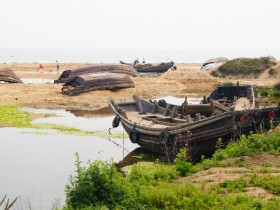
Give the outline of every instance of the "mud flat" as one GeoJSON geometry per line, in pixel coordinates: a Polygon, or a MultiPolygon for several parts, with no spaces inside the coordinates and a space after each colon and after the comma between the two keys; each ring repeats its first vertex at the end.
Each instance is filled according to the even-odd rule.
{"type": "MultiPolygon", "coordinates": [[[[223,79],[212,77],[209,71],[200,70],[201,64],[195,63],[189,63],[187,64],[176,64],[177,70],[170,70],[156,77],[131,77],[136,87],[134,88],[122,89],[114,91],[104,90],[94,91],[81,94],[77,96],[69,96],[61,94],[62,84],[45,83],[7,84],[1,84],[0,93],[1,94],[0,103],[14,103],[26,106],[36,107],[81,109],[94,110],[106,107],[108,106],[108,97],[112,97],[117,101],[128,101],[132,99],[132,95],[136,94],[145,99],[152,99],[167,96],[183,97],[187,95],[194,95],[198,97],[209,94],[217,83],[225,82],[236,82],[237,80],[241,83],[270,86],[277,82],[277,78],[273,79],[264,76],[256,79],[230,78],[223,79]]],[[[39,63],[8,63],[4,64],[0,64],[0,68],[10,68],[15,72],[18,77],[28,79],[42,79],[50,81],[58,78],[60,74],[63,70],[72,69],[93,65],[86,63],[62,63],[60,66],[60,72],[57,73],[55,63],[45,64],[43,72],[38,69],[39,63]]]]}

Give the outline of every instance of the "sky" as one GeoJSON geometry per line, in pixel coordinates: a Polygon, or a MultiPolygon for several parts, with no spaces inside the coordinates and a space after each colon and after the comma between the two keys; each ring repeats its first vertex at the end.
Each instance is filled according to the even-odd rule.
{"type": "Polygon", "coordinates": [[[203,49],[212,50],[230,50],[235,51],[254,50],[266,53],[278,51],[280,44],[280,32],[279,15],[280,1],[274,0],[148,0],[20,0],[0,0],[0,48],[100,48],[153,49],[160,49],[199,50],[203,49]]]}

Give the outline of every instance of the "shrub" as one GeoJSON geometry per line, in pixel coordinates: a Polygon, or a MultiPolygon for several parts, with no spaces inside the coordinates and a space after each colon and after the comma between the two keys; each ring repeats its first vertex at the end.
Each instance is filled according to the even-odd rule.
{"type": "Polygon", "coordinates": [[[220,75],[218,71],[216,70],[212,70],[210,73],[211,76],[216,77],[220,77],[220,75]]]}
{"type": "Polygon", "coordinates": [[[181,176],[185,176],[194,172],[192,164],[188,162],[189,159],[188,154],[188,150],[185,148],[184,148],[180,150],[180,151],[176,156],[175,160],[174,161],[176,169],[180,174],[181,176]]]}
{"type": "Polygon", "coordinates": [[[268,72],[269,76],[272,77],[276,75],[277,75],[277,72],[274,68],[270,68],[268,72]]]}
{"type": "Polygon", "coordinates": [[[94,161],[93,163],[88,162],[88,167],[82,167],[79,158],[78,154],[76,154],[76,175],[70,177],[70,184],[66,185],[66,205],[70,208],[78,209],[87,208],[93,205],[97,206],[101,206],[105,204],[110,208],[121,202],[128,190],[127,186],[127,182],[117,170],[114,164],[111,162],[94,161]]]}
{"type": "Polygon", "coordinates": [[[231,60],[222,65],[218,68],[218,71],[221,75],[223,77],[231,75],[236,76],[252,76],[256,77],[258,76],[268,68],[276,64],[275,62],[271,60],[267,57],[263,57],[259,58],[240,58],[231,60]]]}

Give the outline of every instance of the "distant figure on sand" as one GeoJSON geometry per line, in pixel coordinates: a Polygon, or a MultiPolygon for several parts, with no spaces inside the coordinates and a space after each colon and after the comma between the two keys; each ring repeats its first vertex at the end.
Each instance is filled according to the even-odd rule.
{"type": "Polygon", "coordinates": [[[39,68],[40,72],[43,73],[44,66],[41,64],[40,63],[39,68]]]}
{"type": "Polygon", "coordinates": [[[58,61],[56,61],[57,73],[59,73],[59,65],[58,61]]]}
{"type": "Polygon", "coordinates": [[[135,65],[139,63],[139,59],[138,58],[134,61],[134,65],[135,65]]]}
{"type": "Polygon", "coordinates": [[[143,58],[142,63],[145,64],[145,58],[143,58]]]}

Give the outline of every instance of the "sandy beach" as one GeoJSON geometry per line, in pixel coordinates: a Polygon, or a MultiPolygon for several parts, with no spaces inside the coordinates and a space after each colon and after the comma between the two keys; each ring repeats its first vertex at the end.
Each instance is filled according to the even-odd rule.
{"type": "MultiPolygon", "coordinates": [[[[107,107],[107,101],[110,96],[119,101],[128,101],[132,99],[132,95],[136,94],[145,99],[151,99],[166,96],[184,97],[190,95],[200,97],[209,94],[213,89],[216,84],[224,82],[232,82],[234,83],[238,81],[242,84],[249,84],[263,86],[271,86],[279,81],[277,77],[273,78],[269,77],[268,73],[266,72],[258,78],[217,78],[210,75],[210,71],[200,70],[201,63],[189,63],[185,64],[176,64],[177,70],[170,70],[156,77],[131,77],[136,88],[121,89],[114,91],[105,90],[93,91],[81,94],[77,96],[69,96],[61,93],[62,84],[1,84],[0,93],[1,94],[0,103],[6,103],[19,104],[23,106],[39,107],[58,108],[84,109],[93,110],[107,107]]],[[[38,63],[8,63],[4,64],[0,64],[0,68],[11,68],[20,79],[48,79],[52,80],[57,79],[64,70],[93,65],[88,63],[61,63],[59,74],[57,72],[55,63],[44,64],[44,69],[40,72],[38,63]]]]}

